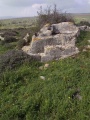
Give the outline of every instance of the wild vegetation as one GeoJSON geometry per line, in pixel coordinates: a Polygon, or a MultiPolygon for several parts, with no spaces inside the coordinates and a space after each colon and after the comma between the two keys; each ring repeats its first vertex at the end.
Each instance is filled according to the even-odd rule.
{"type": "Polygon", "coordinates": [[[38,17],[37,22],[38,26],[41,27],[46,24],[49,23],[49,24],[53,24],[63,22],[73,22],[74,24],[74,19],[73,18],[70,14],[61,12],[62,11],[58,10],[56,5],[54,5],[53,8],[51,6],[47,7],[44,11],[41,6],[40,9],[37,13],[38,13],[38,17]]]}
{"type": "Polygon", "coordinates": [[[26,18],[16,18],[8,19],[0,20],[0,29],[8,29],[21,28],[29,28],[34,26],[37,19],[37,17],[29,17],[31,18],[28,17],[26,18]]]}
{"type": "Polygon", "coordinates": [[[32,27],[27,29],[26,28],[22,29],[20,28],[11,30],[9,29],[4,29],[0,31],[4,33],[2,37],[7,35],[7,31],[10,33],[8,33],[11,37],[18,38],[13,40],[11,38],[10,40],[6,39],[5,42],[0,41],[0,94],[0,120],[78,120],[89,120],[90,118],[90,84],[89,86],[90,78],[90,49],[87,49],[89,50],[83,52],[84,47],[89,44],[90,45],[87,40],[90,40],[90,32],[81,31],[81,33],[79,37],[78,38],[76,45],[79,47],[80,53],[76,55],[74,55],[68,58],[57,61],[53,61],[46,63],[50,65],[46,68],[44,63],[39,62],[34,59],[31,58],[20,50],[18,50],[18,44],[20,44],[22,39],[26,34],[28,31],[32,35],[37,29],[36,27],[32,27]],[[40,79],[43,77],[45,79],[40,79]]]}

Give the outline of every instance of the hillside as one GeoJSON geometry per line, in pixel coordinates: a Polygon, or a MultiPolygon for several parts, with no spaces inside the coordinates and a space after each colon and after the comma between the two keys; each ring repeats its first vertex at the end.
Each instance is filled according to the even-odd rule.
{"type": "Polygon", "coordinates": [[[19,27],[12,30],[10,29],[3,29],[2,26],[0,31],[1,35],[5,37],[5,42],[1,41],[0,42],[0,97],[0,120],[89,120],[90,118],[90,84],[89,86],[90,78],[90,48],[86,48],[87,45],[90,45],[90,31],[81,31],[80,35],[77,39],[76,45],[79,49],[81,51],[77,54],[72,56],[65,59],[58,60],[52,61],[45,63],[38,62],[37,60],[31,58],[20,50],[21,48],[25,43],[21,42],[23,41],[23,37],[30,31],[31,36],[37,29],[36,28],[32,26],[31,28],[23,28],[19,27]],[[8,36],[9,34],[9,38],[8,40],[8,36]]]}
{"type": "Polygon", "coordinates": [[[24,17],[26,18],[22,17],[24,18],[16,18],[8,19],[4,19],[2,20],[1,18],[0,23],[0,29],[8,29],[21,28],[19,27],[24,28],[29,28],[33,26],[34,26],[35,23],[37,18],[35,17],[24,17]]]}
{"type": "MultiPolygon", "coordinates": [[[[0,96],[1,102],[1,107],[0,111],[1,115],[1,120],[12,120],[10,119],[17,120],[47,120],[54,120],[65,119],[63,120],[70,119],[68,120],[76,119],[81,120],[89,120],[90,116],[90,110],[89,112],[90,104],[89,105],[90,97],[89,93],[90,87],[89,86],[90,78],[90,51],[85,51],[87,52],[81,52],[77,55],[63,60],[49,62],[49,67],[40,69],[40,66],[44,66],[45,63],[32,62],[30,63],[24,63],[21,67],[20,65],[16,68],[12,70],[8,71],[2,73],[0,83],[1,98],[0,96]],[[43,77],[39,77],[44,75],[45,79],[40,79],[43,77]]],[[[78,46],[82,47],[86,44],[88,39],[90,39],[90,33],[85,33],[84,36],[83,40],[78,43],[78,46]]]]}
{"type": "MultiPolygon", "coordinates": [[[[37,17],[24,17],[26,18],[22,17],[24,18],[19,18],[5,19],[2,20],[1,18],[0,23],[0,29],[11,29],[23,27],[24,28],[29,28],[35,25],[35,24],[37,17]]],[[[85,21],[89,21],[90,23],[90,13],[80,13],[82,14],[78,13],[75,13],[71,14],[73,18],[74,18],[77,23],[78,23],[83,20],[85,21]]]]}
{"type": "Polygon", "coordinates": [[[77,13],[79,14],[75,13],[77,14],[73,14],[71,15],[75,18],[76,22],[85,21],[89,21],[90,23],[90,13],[77,13]]]}

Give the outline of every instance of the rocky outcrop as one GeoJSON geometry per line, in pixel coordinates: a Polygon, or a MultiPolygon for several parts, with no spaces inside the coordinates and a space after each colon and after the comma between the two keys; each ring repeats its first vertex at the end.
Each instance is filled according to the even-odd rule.
{"type": "Polygon", "coordinates": [[[85,25],[83,26],[79,26],[79,29],[83,31],[90,31],[90,27],[85,25]]]}
{"type": "Polygon", "coordinates": [[[30,55],[35,55],[33,56],[37,55],[41,56],[41,61],[44,62],[56,59],[59,59],[64,58],[70,56],[74,54],[77,54],[79,51],[77,47],[75,45],[76,39],[80,32],[79,28],[74,25],[73,23],[69,22],[61,22],[63,23],[54,24],[50,25],[50,24],[45,25],[37,34],[32,37],[32,41],[30,45],[30,49],[27,50],[27,53],[30,55]]]}

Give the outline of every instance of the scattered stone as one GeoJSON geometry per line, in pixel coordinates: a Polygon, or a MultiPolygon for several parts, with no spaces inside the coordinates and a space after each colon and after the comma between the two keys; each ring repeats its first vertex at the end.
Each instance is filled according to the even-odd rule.
{"type": "Polygon", "coordinates": [[[27,44],[28,42],[29,36],[30,36],[28,32],[25,37],[22,39],[24,39],[27,44]]]}
{"type": "Polygon", "coordinates": [[[90,40],[88,40],[88,43],[90,43],[90,40]]]}
{"type": "Polygon", "coordinates": [[[45,77],[44,76],[40,76],[40,79],[45,80],[45,77]]]}
{"type": "Polygon", "coordinates": [[[83,31],[90,31],[90,27],[85,25],[83,26],[79,26],[79,29],[83,31]]]}
{"type": "Polygon", "coordinates": [[[49,64],[46,63],[44,66],[45,69],[49,67],[49,64]]]}
{"type": "Polygon", "coordinates": [[[88,50],[90,50],[90,45],[87,45],[85,48],[88,50]]]}
{"type": "Polygon", "coordinates": [[[78,100],[82,100],[82,96],[78,94],[77,93],[76,97],[78,100]]]}
{"type": "Polygon", "coordinates": [[[44,70],[42,69],[45,67],[41,66],[39,68],[40,70],[44,70]]]}
{"type": "Polygon", "coordinates": [[[0,40],[3,41],[4,41],[4,37],[0,36],[0,40]]]}
{"type": "Polygon", "coordinates": [[[85,24],[84,26],[80,26],[79,29],[83,31],[85,31],[87,27],[85,24]]]}
{"type": "Polygon", "coordinates": [[[27,46],[22,47],[22,50],[27,53],[30,49],[30,46],[29,45],[27,46]]]}
{"type": "Polygon", "coordinates": [[[90,31],[90,27],[88,25],[85,31],[90,31]]]}
{"type": "Polygon", "coordinates": [[[82,100],[82,96],[80,95],[80,91],[77,91],[73,93],[72,98],[72,99],[76,99],[75,98],[79,100],[82,100]]]}
{"type": "Polygon", "coordinates": [[[84,49],[83,48],[83,52],[86,52],[88,50],[84,49]]]}

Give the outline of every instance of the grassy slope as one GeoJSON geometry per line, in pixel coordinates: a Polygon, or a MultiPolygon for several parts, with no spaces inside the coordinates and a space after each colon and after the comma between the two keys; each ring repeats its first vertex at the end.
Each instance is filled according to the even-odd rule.
{"type": "Polygon", "coordinates": [[[15,48],[17,44],[17,42],[12,42],[14,43],[6,43],[5,45],[1,45],[0,43],[0,55],[8,51],[8,50],[15,49],[15,48]]]}
{"type": "Polygon", "coordinates": [[[35,17],[26,17],[24,18],[14,18],[10,19],[0,20],[0,29],[8,29],[21,28],[19,27],[23,28],[21,27],[25,28],[29,28],[34,26],[37,18],[35,17]]]}
{"type": "Polygon", "coordinates": [[[77,24],[78,23],[81,21],[89,21],[90,23],[90,13],[79,13],[81,14],[77,13],[79,14],[72,14],[72,15],[74,18],[77,24]]]}
{"type": "MultiPolygon", "coordinates": [[[[52,120],[89,120],[90,118],[90,84],[89,86],[90,78],[90,51],[86,51],[88,52],[82,52],[75,56],[76,57],[72,57],[62,60],[49,62],[50,65],[48,69],[39,70],[39,66],[44,65],[44,63],[29,63],[31,64],[26,63],[11,71],[7,71],[2,74],[0,82],[0,86],[1,96],[0,95],[1,102],[1,106],[0,113],[1,117],[0,120],[52,120]],[[79,89],[82,100],[78,100],[77,98],[72,98],[73,93],[74,93],[79,89]],[[45,80],[41,80],[39,76],[45,76],[45,80]]],[[[88,33],[82,33],[82,35],[79,39],[79,41],[77,44],[81,50],[81,47],[83,47],[87,44],[87,40],[90,39],[90,32],[86,32],[88,33]],[[82,42],[81,40],[82,37],[82,42]]]]}
{"type": "Polygon", "coordinates": [[[1,99],[1,104],[2,120],[8,120],[12,119],[15,120],[19,120],[20,118],[23,120],[26,118],[26,120],[54,120],[62,119],[66,120],[68,119],[73,120],[77,120],[77,116],[79,120],[89,120],[90,116],[90,102],[90,96],[89,92],[90,88],[89,81],[90,83],[90,61],[89,63],[90,57],[90,53],[86,52],[81,54],[75,59],[70,58],[50,63],[50,67],[48,69],[40,71],[37,66],[38,66],[38,64],[28,65],[24,65],[20,67],[15,71],[12,71],[4,73],[2,78],[1,81],[1,92],[2,90],[1,99]],[[72,94],[79,89],[80,89],[80,95],[82,96],[82,100],[80,101],[76,99],[72,99],[72,94]],[[41,80],[39,76],[41,75],[45,76],[46,80],[41,80]]]}
{"type": "MultiPolygon", "coordinates": [[[[0,29],[8,29],[21,28],[19,27],[23,28],[21,27],[25,28],[29,28],[35,26],[35,25],[37,18],[38,17],[28,17],[24,18],[16,18],[10,19],[0,20],[0,29]]],[[[77,23],[78,23],[83,20],[85,21],[89,21],[90,23],[90,13],[84,14],[80,14],[76,13],[78,14],[71,14],[74,18],[76,22],[77,23]]]]}

